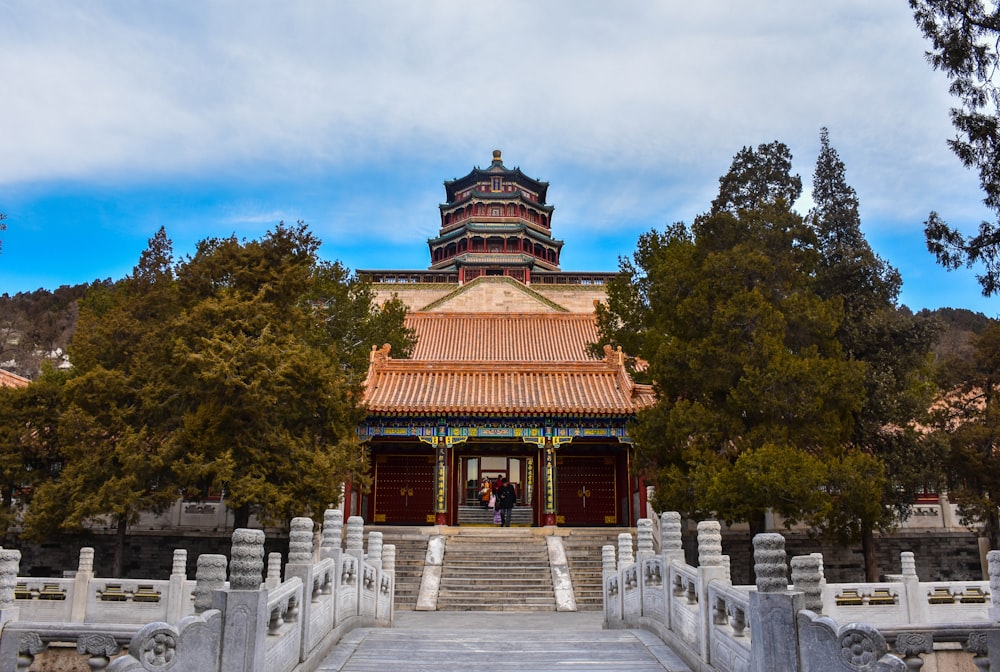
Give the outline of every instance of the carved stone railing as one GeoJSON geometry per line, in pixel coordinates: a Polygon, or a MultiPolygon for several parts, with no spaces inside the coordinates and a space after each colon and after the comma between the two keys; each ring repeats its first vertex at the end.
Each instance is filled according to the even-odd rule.
{"type": "MultiPolygon", "coordinates": [[[[694,669],[724,672],[761,672],[774,670],[811,672],[915,670],[933,656],[937,669],[1000,669],[1000,551],[989,554],[991,582],[919,582],[911,553],[902,554],[903,574],[879,584],[826,584],[821,556],[814,554],[787,559],[781,534],[765,534],[754,537],[756,586],[732,586],[726,556],[722,554],[719,524],[709,520],[698,524],[699,566],[688,565],[681,550],[679,516],[670,512],[661,518],[662,551],[651,554],[643,550],[633,560],[631,539],[619,538],[617,563],[614,546],[603,546],[605,628],[646,628],[656,633],[694,669]],[[990,668],[990,650],[997,661],[990,668]]],[[[649,530],[647,522],[637,528],[649,530]]]]}
{"type": "Polygon", "coordinates": [[[294,519],[283,581],[279,554],[269,556],[264,578],[264,534],[258,530],[235,530],[230,561],[219,555],[199,555],[196,581],[186,580],[186,552],[177,551],[169,581],[99,579],[93,576],[93,550],[84,548],[75,579],[17,578],[20,553],[0,548],[0,670],[27,670],[52,647],[74,645],[90,669],[123,672],[175,669],[190,672],[291,672],[301,665],[312,668],[341,637],[355,627],[390,625],[393,617],[395,548],[376,537],[375,564],[356,541],[363,538],[363,520],[355,517],[348,521],[349,548],[341,548],[342,518],[339,511],[327,511],[322,538],[315,543],[310,519],[294,519]]]}

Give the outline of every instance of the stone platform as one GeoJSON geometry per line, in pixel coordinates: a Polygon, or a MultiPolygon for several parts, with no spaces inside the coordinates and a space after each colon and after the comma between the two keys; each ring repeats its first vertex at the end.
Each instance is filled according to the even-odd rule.
{"type": "Polygon", "coordinates": [[[603,630],[601,613],[418,612],[397,610],[393,628],[360,629],[348,634],[318,668],[316,672],[369,672],[404,669],[408,672],[453,672],[474,670],[507,671],[541,671],[546,670],[602,672],[692,672],[657,636],[641,630],[603,630]]]}

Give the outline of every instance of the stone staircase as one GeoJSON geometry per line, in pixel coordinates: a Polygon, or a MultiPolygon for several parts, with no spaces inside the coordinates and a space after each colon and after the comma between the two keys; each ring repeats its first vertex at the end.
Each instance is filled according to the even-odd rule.
{"type": "MultiPolygon", "coordinates": [[[[367,530],[382,531],[384,544],[394,544],[396,548],[396,564],[395,609],[413,610],[416,606],[426,554],[428,539],[428,528],[414,527],[394,527],[381,526],[367,530]]],[[[365,543],[367,549],[367,537],[365,543]]]]}
{"type": "MultiPolygon", "coordinates": [[[[460,505],[458,509],[458,520],[460,526],[481,526],[494,527],[494,510],[478,506],[460,505]]],[[[533,522],[533,508],[525,506],[516,506],[512,511],[511,526],[530,527],[533,522]]]]}
{"type": "Polygon", "coordinates": [[[603,607],[602,592],[603,578],[602,555],[602,545],[611,544],[617,549],[619,532],[630,532],[634,535],[634,529],[626,528],[571,528],[563,541],[578,611],[601,611],[603,607]]]}
{"type": "Polygon", "coordinates": [[[530,528],[503,528],[485,529],[473,528],[455,528],[454,533],[447,535],[437,603],[437,611],[556,611],[556,604],[545,536],[534,534],[530,528]]]}

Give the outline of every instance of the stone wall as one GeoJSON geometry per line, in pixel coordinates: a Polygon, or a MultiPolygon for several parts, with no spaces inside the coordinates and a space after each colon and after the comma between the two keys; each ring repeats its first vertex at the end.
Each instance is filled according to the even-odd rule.
{"type": "MultiPolygon", "coordinates": [[[[981,565],[977,538],[969,532],[946,532],[942,531],[909,533],[902,531],[895,534],[876,537],[877,560],[881,576],[900,573],[900,552],[908,551],[914,552],[917,574],[922,581],[949,581],[984,580],[981,565]]],[[[810,538],[807,534],[784,531],[788,557],[818,552],[824,556],[824,574],[828,582],[837,583],[859,582],[864,580],[863,559],[860,544],[843,546],[829,540],[810,538]]],[[[723,553],[730,556],[733,584],[738,585],[749,584],[753,553],[750,533],[723,531],[723,553]]],[[[694,531],[687,531],[683,537],[686,559],[689,564],[697,565],[697,540],[694,531]]]]}

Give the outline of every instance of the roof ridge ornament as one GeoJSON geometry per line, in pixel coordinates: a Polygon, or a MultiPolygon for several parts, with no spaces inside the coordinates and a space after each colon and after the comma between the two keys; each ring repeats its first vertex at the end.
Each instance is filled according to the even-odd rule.
{"type": "Polygon", "coordinates": [[[391,344],[386,343],[380,348],[373,343],[370,355],[370,363],[373,365],[385,365],[390,358],[389,354],[391,350],[391,344]]]}

